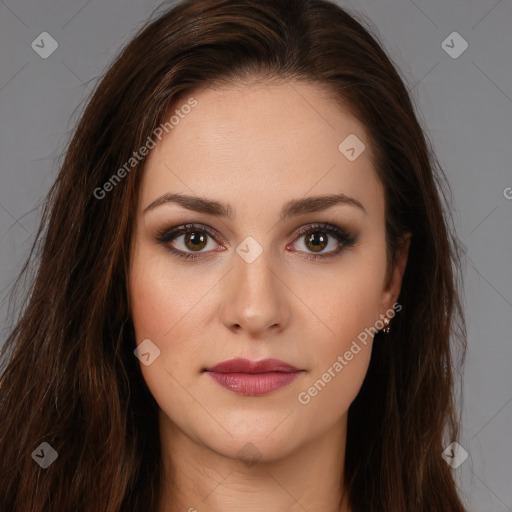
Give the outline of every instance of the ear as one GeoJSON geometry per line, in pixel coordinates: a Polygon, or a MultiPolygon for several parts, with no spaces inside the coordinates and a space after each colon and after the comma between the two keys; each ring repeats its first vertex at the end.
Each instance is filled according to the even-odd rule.
{"type": "Polygon", "coordinates": [[[395,266],[392,271],[382,295],[382,306],[384,311],[392,309],[394,303],[396,303],[400,293],[403,277],[407,263],[412,234],[407,232],[403,237],[400,243],[395,266]]]}

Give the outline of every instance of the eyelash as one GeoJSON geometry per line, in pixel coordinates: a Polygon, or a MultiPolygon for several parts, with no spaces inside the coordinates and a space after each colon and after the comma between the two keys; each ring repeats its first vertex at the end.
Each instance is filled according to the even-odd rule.
{"type": "MultiPolygon", "coordinates": [[[[301,237],[312,233],[319,232],[334,236],[338,240],[339,245],[335,250],[323,255],[309,253],[305,253],[305,257],[310,260],[318,260],[333,257],[341,253],[345,248],[354,246],[357,241],[357,237],[334,225],[326,223],[321,223],[302,227],[297,233],[293,243],[297,242],[301,237]]],[[[207,226],[199,224],[186,224],[176,227],[163,229],[157,233],[156,240],[175,256],[181,259],[194,261],[198,259],[203,258],[202,253],[189,253],[173,248],[167,244],[179,236],[195,230],[207,233],[211,238],[215,239],[217,235],[212,229],[207,226]]]]}

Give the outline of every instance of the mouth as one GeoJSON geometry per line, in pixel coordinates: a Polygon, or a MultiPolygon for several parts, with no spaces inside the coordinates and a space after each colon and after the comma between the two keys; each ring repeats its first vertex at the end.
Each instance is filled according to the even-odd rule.
{"type": "Polygon", "coordinates": [[[212,379],[220,385],[229,390],[244,396],[258,396],[270,393],[288,385],[305,372],[304,371],[292,365],[276,359],[268,359],[257,361],[251,361],[247,359],[239,358],[235,358],[204,369],[203,372],[207,373],[212,379]]]}

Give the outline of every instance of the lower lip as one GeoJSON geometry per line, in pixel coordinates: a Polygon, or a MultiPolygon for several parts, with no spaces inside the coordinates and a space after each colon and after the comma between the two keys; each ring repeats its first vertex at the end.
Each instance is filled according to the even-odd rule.
{"type": "Polygon", "coordinates": [[[230,373],[208,372],[206,373],[219,384],[227,389],[242,395],[249,396],[257,396],[269,393],[286,386],[298,377],[302,372],[299,371],[295,372],[271,372],[258,374],[238,373],[230,373]]]}

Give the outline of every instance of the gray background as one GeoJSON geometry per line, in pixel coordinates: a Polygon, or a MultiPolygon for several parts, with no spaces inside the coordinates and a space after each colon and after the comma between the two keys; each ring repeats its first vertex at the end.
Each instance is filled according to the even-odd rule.
{"type": "MultiPolygon", "coordinates": [[[[512,188],[512,78],[512,0],[388,0],[340,1],[340,5],[368,17],[378,29],[381,40],[409,84],[423,124],[428,130],[454,193],[455,219],[459,237],[467,249],[465,300],[468,328],[468,355],[464,379],[463,437],[461,443],[470,456],[455,472],[471,512],[512,512],[512,343],[512,188]],[[458,58],[450,57],[441,44],[455,30],[470,44],[458,58]]],[[[87,0],[8,0],[0,2],[0,299],[4,299],[30,247],[39,220],[41,200],[55,178],[62,153],[81,108],[97,77],[104,71],[122,45],[130,39],[160,1],[87,0]],[[59,43],[56,52],[43,60],[30,45],[45,30],[59,43]]],[[[7,334],[6,306],[1,302],[2,342],[7,334]]]]}

